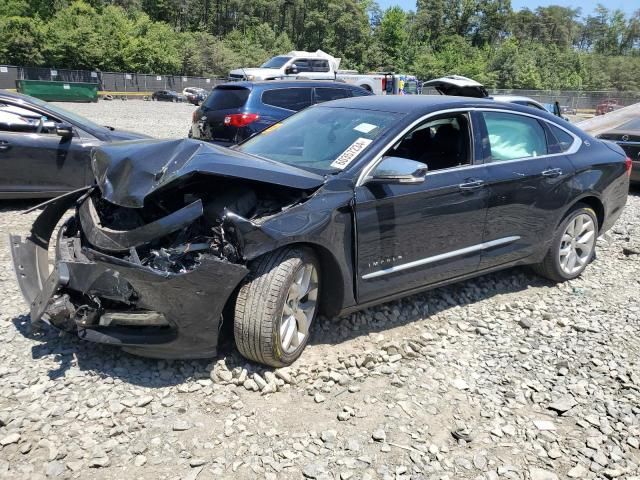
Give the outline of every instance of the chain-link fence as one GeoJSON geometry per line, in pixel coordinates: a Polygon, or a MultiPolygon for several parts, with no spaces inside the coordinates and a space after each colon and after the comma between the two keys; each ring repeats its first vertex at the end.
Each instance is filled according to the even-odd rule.
{"type": "MultiPolygon", "coordinates": [[[[588,113],[594,111],[598,105],[606,101],[614,101],[621,106],[626,106],[640,102],[640,92],[593,91],[542,90],[508,89],[489,89],[489,95],[496,95],[522,96],[531,98],[543,104],[553,104],[556,100],[562,106],[574,111],[588,113]]],[[[421,94],[438,94],[436,90],[432,88],[424,88],[421,94]]]]}
{"type": "Polygon", "coordinates": [[[99,85],[98,90],[108,92],[151,92],[159,90],[172,90],[181,91],[187,87],[199,87],[209,90],[225,80],[213,77],[197,77],[187,76],[108,72],[34,67],[0,66],[0,89],[16,89],[16,80],[22,79],[31,80],[40,80],[68,82],[76,82],[95,83],[99,85]]]}
{"type": "MultiPolygon", "coordinates": [[[[16,89],[16,80],[22,79],[31,80],[49,80],[65,82],[78,82],[97,83],[99,91],[125,93],[143,92],[147,93],[159,90],[172,90],[181,91],[187,87],[198,87],[209,90],[226,79],[211,77],[201,77],[109,72],[32,67],[5,66],[0,65],[0,89],[16,89]]],[[[599,103],[615,99],[618,105],[625,106],[640,102],[640,92],[583,91],[524,90],[490,89],[490,95],[513,95],[530,97],[544,104],[550,104],[556,101],[562,106],[578,112],[588,113],[594,111],[599,103]]],[[[429,88],[424,88],[422,94],[437,94],[436,90],[429,88]]]]}

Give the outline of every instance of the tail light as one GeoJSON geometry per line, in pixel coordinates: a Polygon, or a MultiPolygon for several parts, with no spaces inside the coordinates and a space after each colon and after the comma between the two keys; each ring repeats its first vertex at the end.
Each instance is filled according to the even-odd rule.
{"type": "Polygon", "coordinates": [[[632,161],[630,157],[626,157],[625,162],[625,167],[627,175],[630,176],[632,171],[632,167],[633,165],[632,161]]]}
{"type": "Polygon", "coordinates": [[[382,80],[382,92],[386,92],[386,85],[387,81],[386,77],[383,77],[382,80]]]}
{"type": "Polygon", "coordinates": [[[226,115],[224,119],[224,126],[243,127],[252,123],[256,121],[260,118],[258,114],[254,113],[243,113],[241,114],[234,114],[226,115]]]}

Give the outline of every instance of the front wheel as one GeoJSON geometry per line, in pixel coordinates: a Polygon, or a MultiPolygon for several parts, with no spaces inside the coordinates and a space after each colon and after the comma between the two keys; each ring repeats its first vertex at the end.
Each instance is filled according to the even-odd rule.
{"type": "Polygon", "coordinates": [[[236,300],[234,320],[234,336],[237,347],[241,354],[248,359],[274,367],[280,367],[292,364],[302,353],[309,339],[311,325],[317,313],[319,304],[320,270],[319,263],[314,253],[309,249],[288,247],[264,255],[253,263],[248,280],[240,289],[236,300]]]}
{"type": "Polygon", "coordinates": [[[534,266],[534,270],[539,274],[554,281],[561,282],[578,277],[594,257],[598,230],[598,222],[595,212],[589,207],[583,204],[578,204],[564,219],[557,228],[549,251],[541,263],[534,266]]]}

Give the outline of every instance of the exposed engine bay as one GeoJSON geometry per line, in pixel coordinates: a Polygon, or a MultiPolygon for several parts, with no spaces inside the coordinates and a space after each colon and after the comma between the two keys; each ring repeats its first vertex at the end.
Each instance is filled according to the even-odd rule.
{"type": "Polygon", "coordinates": [[[276,190],[270,186],[254,182],[223,178],[209,179],[189,182],[169,191],[165,191],[147,198],[143,208],[120,207],[102,198],[97,190],[93,191],[80,208],[80,219],[86,236],[95,226],[106,232],[135,232],[162,221],[190,206],[193,212],[192,217],[185,215],[187,221],[194,217],[198,217],[184,227],[162,234],[168,229],[149,229],[149,235],[130,240],[138,245],[107,245],[89,240],[93,247],[137,264],[150,267],[163,272],[184,273],[199,265],[202,255],[210,255],[235,263],[243,263],[242,253],[239,249],[232,227],[225,225],[227,213],[231,212],[258,225],[265,219],[282,212],[307,199],[307,192],[281,187],[276,190]],[[85,221],[82,212],[82,208],[91,208],[95,214],[87,216],[90,220],[85,221]],[[99,225],[88,225],[91,220],[99,225]]]}

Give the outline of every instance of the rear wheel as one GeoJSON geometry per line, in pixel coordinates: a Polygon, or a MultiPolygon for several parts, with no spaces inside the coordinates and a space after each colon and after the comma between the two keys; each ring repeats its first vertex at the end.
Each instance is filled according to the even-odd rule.
{"type": "Polygon", "coordinates": [[[317,313],[319,299],[320,271],[318,259],[311,250],[302,248],[285,248],[267,254],[256,260],[251,266],[251,271],[248,281],[241,287],[236,301],[234,320],[234,335],[237,348],[243,356],[251,360],[275,367],[290,365],[300,356],[308,341],[311,325],[317,313]]]}
{"type": "Polygon", "coordinates": [[[550,249],[542,262],[533,267],[536,272],[542,276],[558,282],[569,280],[578,277],[594,257],[598,230],[598,222],[595,212],[589,207],[583,204],[578,204],[565,218],[557,228],[550,249]]]}

